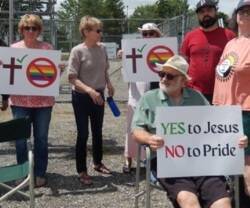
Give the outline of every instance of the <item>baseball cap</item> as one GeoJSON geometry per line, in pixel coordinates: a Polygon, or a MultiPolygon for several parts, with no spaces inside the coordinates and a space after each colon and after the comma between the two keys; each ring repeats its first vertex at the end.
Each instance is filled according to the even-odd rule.
{"type": "Polygon", "coordinates": [[[250,0],[240,0],[238,3],[237,8],[236,6],[236,11],[237,11],[244,7],[245,6],[250,6],[250,0]]]}
{"type": "Polygon", "coordinates": [[[218,2],[214,0],[200,0],[196,5],[196,14],[201,8],[206,7],[215,7],[213,8],[217,9],[217,6],[218,2]]]}

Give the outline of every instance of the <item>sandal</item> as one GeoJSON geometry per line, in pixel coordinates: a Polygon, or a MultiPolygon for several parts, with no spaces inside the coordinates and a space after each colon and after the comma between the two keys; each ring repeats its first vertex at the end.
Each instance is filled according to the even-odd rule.
{"type": "Polygon", "coordinates": [[[91,177],[85,172],[83,172],[79,174],[79,181],[84,185],[91,185],[93,183],[91,177]]]}
{"type": "Polygon", "coordinates": [[[126,174],[132,173],[130,172],[132,171],[131,168],[132,159],[129,157],[127,157],[125,162],[122,168],[122,172],[126,174]]]}
{"type": "Polygon", "coordinates": [[[111,171],[103,164],[101,163],[97,165],[93,165],[95,166],[93,167],[95,171],[105,174],[111,174],[111,171]]]}
{"type": "Polygon", "coordinates": [[[131,166],[128,164],[124,164],[124,167],[123,165],[122,170],[124,174],[128,174],[131,173],[131,166]]]}
{"type": "Polygon", "coordinates": [[[35,176],[35,182],[34,187],[37,188],[43,187],[47,185],[47,181],[46,178],[37,176],[36,178],[35,176]]]}

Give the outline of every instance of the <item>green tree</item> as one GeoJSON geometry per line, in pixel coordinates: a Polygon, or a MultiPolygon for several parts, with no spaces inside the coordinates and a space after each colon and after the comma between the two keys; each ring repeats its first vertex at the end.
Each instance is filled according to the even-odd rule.
{"type": "Polygon", "coordinates": [[[60,5],[61,8],[60,9],[57,13],[59,19],[62,20],[70,20],[72,21],[79,20],[80,15],[79,10],[79,5],[78,0],[66,0],[68,1],[63,1],[60,5]]]}
{"type": "Polygon", "coordinates": [[[222,12],[218,12],[218,18],[222,18],[223,20],[224,26],[227,27],[228,27],[229,21],[229,16],[226,14],[222,12]]]}
{"type": "Polygon", "coordinates": [[[61,7],[58,12],[58,17],[60,21],[68,20],[73,21],[74,27],[67,30],[63,29],[71,27],[69,24],[72,26],[72,22],[68,24],[66,25],[62,25],[60,31],[65,31],[74,30],[73,34],[78,33],[78,27],[80,20],[80,18],[86,15],[90,15],[98,18],[103,20],[104,26],[104,41],[113,41],[118,42],[118,38],[120,41],[120,37],[124,27],[121,19],[125,19],[124,9],[124,5],[122,0],[94,0],[96,1],[90,0],[65,0],[61,5],[61,7]]]}
{"type": "Polygon", "coordinates": [[[168,17],[172,17],[176,16],[181,15],[188,12],[189,5],[187,1],[188,0],[157,0],[156,2],[157,8],[157,12],[159,17],[164,18],[168,17]]]}
{"type": "Polygon", "coordinates": [[[139,6],[135,9],[133,15],[132,13],[131,18],[145,18],[150,19],[157,18],[159,17],[157,11],[157,6],[156,4],[152,4],[152,5],[139,6]]]}
{"type": "Polygon", "coordinates": [[[122,33],[124,29],[124,22],[122,21],[121,20],[125,18],[124,9],[124,5],[122,1],[120,0],[104,0],[103,5],[103,12],[102,16],[104,19],[104,41],[112,41],[119,42],[120,36],[122,33]]]}
{"type": "Polygon", "coordinates": [[[157,11],[157,5],[155,4],[151,4],[153,5],[147,4],[149,5],[140,6],[136,7],[136,8],[133,13],[129,18],[129,24],[126,25],[129,26],[129,31],[132,32],[137,32],[137,28],[143,24],[150,21],[151,22],[158,23],[162,21],[159,17],[157,11]],[[160,20],[155,20],[158,19],[160,20]]]}

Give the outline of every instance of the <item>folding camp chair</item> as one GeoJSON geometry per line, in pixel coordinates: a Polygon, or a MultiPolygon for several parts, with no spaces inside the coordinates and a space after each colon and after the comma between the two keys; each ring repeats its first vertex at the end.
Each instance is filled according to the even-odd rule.
{"type": "MultiPolygon", "coordinates": [[[[16,164],[8,166],[4,166],[0,167],[0,187],[5,187],[8,191],[4,195],[0,197],[0,202],[4,200],[15,193],[19,194],[30,199],[30,207],[34,207],[35,203],[34,196],[34,186],[33,163],[33,155],[30,147],[29,149],[28,157],[28,161],[22,164],[16,164]],[[8,182],[15,181],[18,180],[23,180],[21,183],[14,187],[13,187],[4,183],[8,182]],[[21,189],[28,184],[29,186],[29,194],[25,193],[21,189]]],[[[24,139],[30,139],[30,121],[28,117],[25,118],[15,119],[6,122],[0,123],[0,141],[1,143],[5,142],[14,141],[21,138],[24,139]]]]}
{"type": "MultiPolygon", "coordinates": [[[[145,206],[146,208],[150,208],[151,207],[151,203],[150,198],[151,188],[155,188],[155,187],[159,188],[159,186],[153,184],[152,185],[150,176],[151,174],[151,151],[149,147],[145,145],[139,144],[138,143],[137,156],[136,176],[135,193],[135,203],[133,207],[138,208],[139,197],[143,195],[147,196],[146,197],[145,202],[145,206]],[[140,163],[141,159],[140,157],[141,153],[141,149],[143,146],[146,150],[146,183],[145,190],[140,191],[140,163]]],[[[233,193],[231,197],[233,198],[234,204],[233,208],[239,208],[239,176],[235,176],[233,177],[228,177],[230,186],[230,192],[233,193]]]]}

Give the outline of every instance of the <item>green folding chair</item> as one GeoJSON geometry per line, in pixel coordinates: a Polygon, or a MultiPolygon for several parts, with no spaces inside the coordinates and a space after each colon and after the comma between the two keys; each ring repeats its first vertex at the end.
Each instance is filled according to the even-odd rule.
{"type": "MultiPolygon", "coordinates": [[[[22,164],[15,164],[7,166],[0,166],[0,187],[7,189],[6,193],[0,197],[0,202],[4,200],[12,195],[16,193],[30,199],[30,207],[35,207],[34,190],[34,186],[33,163],[33,156],[31,148],[29,148],[28,155],[28,161],[22,164]],[[8,182],[16,181],[18,180],[23,181],[14,187],[6,184],[8,182]],[[29,192],[28,194],[21,190],[25,185],[29,185],[29,192]]],[[[21,138],[26,139],[30,139],[31,129],[30,120],[27,116],[26,118],[14,119],[6,122],[0,123],[0,143],[14,141],[21,138]]]]}

